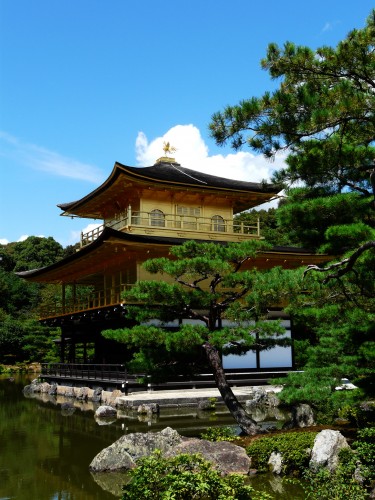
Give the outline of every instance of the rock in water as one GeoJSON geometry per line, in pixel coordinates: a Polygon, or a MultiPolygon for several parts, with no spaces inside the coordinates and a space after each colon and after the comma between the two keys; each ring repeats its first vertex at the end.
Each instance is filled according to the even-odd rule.
{"type": "Polygon", "coordinates": [[[152,433],[135,433],[123,436],[111,445],[103,450],[94,458],[89,467],[91,471],[95,472],[104,471],[111,471],[134,468],[136,460],[142,457],[148,456],[157,449],[164,452],[177,445],[182,441],[182,437],[173,429],[168,427],[160,432],[152,433]]]}
{"type": "Polygon", "coordinates": [[[117,414],[117,410],[114,408],[110,406],[106,405],[101,405],[95,412],[95,417],[98,418],[112,418],[116,416],[117,414]]]}

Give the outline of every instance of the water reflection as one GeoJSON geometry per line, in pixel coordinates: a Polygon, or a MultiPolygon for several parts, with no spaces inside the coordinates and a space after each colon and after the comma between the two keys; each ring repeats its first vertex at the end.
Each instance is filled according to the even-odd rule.
{"type": "Polygon", "coordinates": [[[6,377],[0,377],[0,498],[8,498],[20,500],[49,500],[53,499],[80,500],[101,500],[114,499],[113,495],[102,490],[93,480],[88,470],[88,464],[99,451],[121,436],[121,429],[114,428],[103,433],[90,414],[81,411],[69,417],[64,417],[58,407],[35,400],[26,399],[22,393],[22,388],[29,382],[23,377],[17,377],[13,383],[9,382],[6,377]]]}
{"type": "MultiPolygon", "coordinates": [[[[160,431],[169,425],[185,436],[197,436],[208,427],[227,425],[236,427],[233,419],[225,407],[218,405],[215,412],[208,412],[193,408],[181,410],[162,408],[160,415],[139,415],[135,412],[122,410],[118,412],[118,418],[111,422],[97,422],[93,415],[99,403],[78,401],[60,396],[52,396],[45,394],[36,394],[26,398],[22,392],[23,387],[31,382],[27,378],[19,376],[11,383],[7,377],[0,376],[0,499],[10,498],[20,500],[104,500],[118,498],[121,493],[121,485],[126,479],[126,475],[105,475],[93,477],[88,470],[88,466],[97,453],[114,442],[123,434],[135,432],[160,431]]],[[[265,427],[281,427],[287,416],[276,408],[262,409],[256,408],[253,417],[265,427]]]]}

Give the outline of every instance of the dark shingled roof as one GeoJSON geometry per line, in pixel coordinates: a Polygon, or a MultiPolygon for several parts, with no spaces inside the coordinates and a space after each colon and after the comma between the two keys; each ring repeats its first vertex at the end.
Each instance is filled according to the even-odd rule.
{"type": "Polygon", "coordinates": [[[80,204],[110,186],[122,172],[135,180],[145,181],[149,180],[156,183],[183,186],[199,187],[205,189],[220,189],[230,191],[235,191],[276,194],[281,190],[280,186],[273,184],[249,182],[219,177],[183,167],[179,164],[174,162],[166,162],[164,161],[148,167],[132,167],[116,162],[112,172],[106,181],[94,191],[90,193],[82,199],[71,202],[56,205],[63,210],[68,210],[77,204],[80,204]]]}
{"type": "Polygon", "coordinates": [[[177,163],[170,163],[162,162],[152,166],[141,168],[131,167],[120,165],[127,171],[135,175],[149,178],[158,181],[166,181],[171,183],[186,184],[196,186],[202,186],[238,190],[261,192],[278,192],[280,188],[274,185],[242,181],[224,178],[211,175],[186,168],[177,163]]]}

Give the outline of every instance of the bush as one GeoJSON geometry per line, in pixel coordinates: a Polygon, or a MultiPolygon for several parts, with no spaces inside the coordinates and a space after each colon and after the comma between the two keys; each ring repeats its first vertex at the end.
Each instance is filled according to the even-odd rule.
{"type": "Polygon", "coordinates": [[[322,468],[315,472],[306,469],[302,477],[307,481],[302,485],[306,495],[306,499],[319,499],[352,500],[364,500],[369,498],[368,492],[373,488],[375,479],[375,427],[362,429],[358,431],[357,440],[352,443],[353,449],[346,448],[340,451],[338,468],[334,473],[330,473],[328,469],[322,468]]]}
{"type": "Polygon", "coordinates": [[[306,500],[311,499],[315,500],[319,499],[323,500],[327,499],[338,500],[362,500],[369,499],[365,489],[360,486],[353,478],[342,471],[338,471],[334,474],[331,474],[327,468],[320,468],[318,471],[314,472],[306,470],[303,476],[307,483],[303,486],[306,496],[306,500]]]}
{"type": "Polygon", "coordinates": [[[232,474],[224,477],[208,462],[197,454],[192,455],[182,454],[172,458],[166,458],[162,456],[160,451],[156,451],[151,456],[138,460],[137,467],[130,472],[131,479],[129,484],[124,485],[123,500],[172,500],[188,500],[193,498],[197,500],[268,500],[272,498],[268,495],[255,492],[252,487],[244,485],[244,477],[236,474],[232,474]]]}
{"type": "Polygon", "coordinates": [[[310,457],[310,450],[312,449],[315,437],[317,432],[292,432],[271,437],[267,436],[261,437],[257,439],[246,448],[247,453],[252,459],[252,465],[261,472],[266,472],[269,470],[268,461],[272,452],[279,453],[282,455],[283,473],[301,473],[308,465],[310,457]]]}
{"type": "Polygon", "coordinates": [[[210,441],[226,441],[230,442],[239,439],[239,438],[236,434],[235,430],[231,427],[208,427],[206,431],[201,434],[201,438],[210,441]]]}

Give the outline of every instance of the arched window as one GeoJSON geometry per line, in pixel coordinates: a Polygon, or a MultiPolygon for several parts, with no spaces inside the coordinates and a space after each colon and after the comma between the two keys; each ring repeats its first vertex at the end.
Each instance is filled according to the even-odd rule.
{"type": "Polygon", "coordinates": [[[165,227],[165,217],[164,213],[161,210],[155,209],[150,212],[150,225],[152,226],[161,227],[165,227]]]}
{"type": "Polygon", "coordinates": [[[212,230],[214,231],[225,232],[225,222],[223,218],[219,215],[214,215],[212,218],[212,230]]]}

